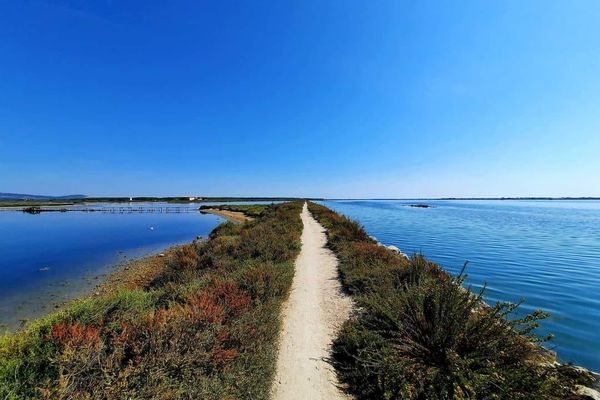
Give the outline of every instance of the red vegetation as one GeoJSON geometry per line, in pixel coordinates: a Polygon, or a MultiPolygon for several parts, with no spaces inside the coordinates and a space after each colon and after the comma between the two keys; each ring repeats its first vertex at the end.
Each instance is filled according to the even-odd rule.
{"type": "Polygon", "coordinates": [[[225,310],[223,306],[219,304],[218,299],[210,292],[202,292],[191,295],[187,300],[186,304],[182,306],[181,310],[187,320],[197,322],[195,323],[202,322],[213,324],[220,324],[223,322],[225,315],[225,310]]]}
{"type": "Polygon", "coordinates": [[[85,326],[78,323],[59,322],[52,327],[49,339],[53,341],[58,345],[64,348],[86,348],[98,350],[101,348],[102,344],[100,337],[100,332],[97,328],[90,326],[85,326]]]}
{"type": "Polygon", "coordinates": [[[242,291],[240,289],[236,283],[229,281],[218,281],[212,290],[213,295],[225,306],[226,306],[232,316],[238,317],[247,311],[250,307],[251,303],[251,299],[249,295],[242,291]]]}

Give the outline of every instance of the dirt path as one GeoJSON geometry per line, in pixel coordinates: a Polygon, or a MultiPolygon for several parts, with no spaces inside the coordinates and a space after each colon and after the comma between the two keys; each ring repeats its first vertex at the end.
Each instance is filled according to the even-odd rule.
{"type": "Polygon", "coordinates": [[[348,317],[352,308],[351,300],[341,293],[337,273],[337,260],[331,251],[325,248],[326,240],[324,229],[310,214],[305,203],[301,216],[304,225],[301,251],[296,261],[296,268],[290,296],[283,309],[283,327],[279,345],[279,352],[276,374],[272,390],[273,398],[277,400],[299,399],[304,400],[329,399],[348,399],[337,387],[336,377],[332,367],[322,359],[329,356],[330,345],[338,328],[348,317]]]}

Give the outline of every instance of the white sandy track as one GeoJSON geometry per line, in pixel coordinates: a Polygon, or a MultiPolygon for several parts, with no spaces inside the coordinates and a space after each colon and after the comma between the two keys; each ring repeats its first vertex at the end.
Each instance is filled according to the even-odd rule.
{"type": "Polygon", "coordinates": [[[310,214],[305,203],[301,215],[304,226],[302,236],[302,248],[295,265],[295,274],[290,295],[283,308],[283,327],[280,339],[276,374],[272,390],[273,400],[290,400],[345,399],[349,398],[338,388],[334,369],[323,359],[330,356],[330,347],[338,328],[349,316],[352,306],[351,300],[341,293],[337,270],[337,260],[333,253],[324,247],[327,239],[323,228],[310,214]]]}

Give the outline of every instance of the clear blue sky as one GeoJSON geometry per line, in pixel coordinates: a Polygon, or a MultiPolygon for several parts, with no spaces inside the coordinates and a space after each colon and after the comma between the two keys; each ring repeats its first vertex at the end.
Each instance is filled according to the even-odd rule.
{"type": "Polygon", "coordinates": [[[600,3],[596,1],[316,1],[134,1],[0,0],[0,191],[51,194],[80,193],[92,195],[272,195],[350,197],[525,196],[600,196],[600,3]]]}

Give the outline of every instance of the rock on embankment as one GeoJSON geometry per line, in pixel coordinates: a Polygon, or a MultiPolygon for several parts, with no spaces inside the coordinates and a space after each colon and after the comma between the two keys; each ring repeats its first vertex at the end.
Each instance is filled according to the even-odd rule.
{"type": "Polygon", "coordinates": [[[397,246],[393,245],[384,245],[383,243],[379,242],[377,238],[373,236],[368,236],[378,245],[384,247],[390,250],[399,254],[407,259],[409,259],[409,256],[405,253],[400,250],[397,246]]]}

